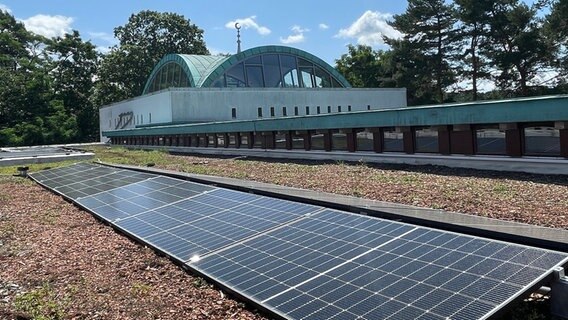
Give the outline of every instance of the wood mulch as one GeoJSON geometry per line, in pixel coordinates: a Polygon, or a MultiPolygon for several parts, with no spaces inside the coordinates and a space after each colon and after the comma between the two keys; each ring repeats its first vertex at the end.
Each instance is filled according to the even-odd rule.
{"type": "MultiPolygon", "coordinates": [[[[117,233],[111,228],[59,197],[28,180],[0,175],[0,319],[59,319],[262,319],[262,315],[229,298],[206,282],[187,273],[167,259],[117,233]]],[[[376,166],[365,164],[285,162],[260,161],[252,159],[230,159],[168,156],[168,164],[157,164],[156,168],[212,174],[361,197],[485,216],[558,228],[568,228],[568,181],[567,177],[483,172],[433,167],[408,167],[376,166]]]]}
{"type": "Polygon", "coordinates": [[[188,274],[167,259],[117,233],[110,227],[99,222],[90,214],[78,208],[32,182],[17,178],[0,177],[0,319],[224,319],[261,319],[262,317],[246,309],[243,304],[228,298],[203,280],[188,274]]]}

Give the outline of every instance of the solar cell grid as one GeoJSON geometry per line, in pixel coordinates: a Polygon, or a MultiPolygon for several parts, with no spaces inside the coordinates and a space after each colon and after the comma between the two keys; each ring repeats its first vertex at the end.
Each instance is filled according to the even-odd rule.
{"type": "Polygon", "coordinates": [[[310,205],[207,186],[172,178],[88,164],[79,164],[74,166],[35,173],[31,176],[43,184],[73,199],[78,203],[132,235],[181,261],[185,261],[188,266],[237,291],[285,318],[300,319],[477,319],[489,316],[512,298],[519,295],[549,274],[554,266],[568,261],[566,254],[517,245],[357,215],[310,205]]]}
{"type": "Polygon", "coordinates": [[[373,218],[358,216],[348,220],[349,214],[328,210],[324,210],[289,225],[225,250],[215,253],[191,265],[238,290],[292,318],[327,319],[329,310],[341,310],[341,316],[365,319],[400,319],[410,315],[433,319],[456,318],[475,319],[482,318],[542,275],[543,270],[529,264],[551,255],[550,262],[557,264],[566,259],[555,253],[466,236],[383,221],[364,222],[373,218]],[[341,251],[331,255],[325,251],[325,237],[329,237],[330,247],[339,247],[343,240],[354,246],[354,256],[341,251]],[[357,240],[366,238],[362,230],[384,236],[381,244],[374,243],[370,246],[357,240]],[[287,276],[278,277],[280,270],[292,270],[296,277],[304,273],[311,275],[299,282],[287,276]],[[262,287],[264,291],[259,290],[258,283],[278,282],[277,291],[262,287]],[[344,232],[346,219],[352,233],[344,232]],[[491,249],[492,257],[480,255],[491,249]],[[500,274],[499,278],[491,278],[490,272],[500,274]],[[500,266],[508,268],[494,271],[500,266]],[[237,270],[228,275],[227,270],[237,270]],[[232,276],[241,273],[247,276],[232,276]]]}

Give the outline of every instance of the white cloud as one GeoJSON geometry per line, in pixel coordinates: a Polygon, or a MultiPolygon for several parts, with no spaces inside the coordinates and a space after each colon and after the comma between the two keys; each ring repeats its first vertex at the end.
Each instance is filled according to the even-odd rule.
{"type": "Polygon", "coordinates": [[[271,33],[270,29],[264,26],[259,25],[255,20],[256,20],[256,15],[255,17],[254,15],[246,18],[239,18],[235,20],[227,22],[224,26],[229,29],[233,29],[235,28],[235,24],[238,23],[242,28],[247,29],[251,28],[256,30],[260,35],[267,35],[271,33]]]}
{"type": "Polygon", "coordinates": [[[304,42],[306,38],[304,34],[305,32],[309,32],[311,30],[303,28],[299,25],[295,25],[290,28],[293,34],[285,38],[280,37],[280,42],[284,44],[291,44],[304,42]]]}
{"type": "Polygon", "coordinates": [[[22,20],[27,30],[31,31],[37,34],[42,35],[49,38],[60,36],[71,32],[71,25],[74,20],[72,17],[68,17],[59,15],[51,16],[49,15],[39,14],[26,19],[22,20]]]}
{"type": "Polygon", "coordinates": [[[309,29],[305,29],[298,25],[295,25],[291,27],[291,30],[295,33],[301,33],[308,32],[311,30],[309,29]]]}
{"type": "Polygon", "coordinates": [[[320,23],[318,26],[319,29],[321,30],[325,30],[329,29],[329,25],[328,25],[324,23],[320,23]]]}
{"type": "Polygon", "coordinates": [[[341,38],[353,38],[357,39],[358,44],[373,46],[376,46],[384,44],[383,40],[383,36],[386,36],[390,38],[398,38],[402,37],[402,33],[401,33],[389,25],[387,21],[392,18],[392,14],[386,14],[376,11],[372,11],[368,10],[347,28],[338,30],[340,31],[334,37],[341,38]]]}
{"type": "Polygon", "coordinates": [[[113,45],[118,43],[118,41],[114,36],[114,35],[104,32],[88,32],[89,36],[93,39],[99,39],[113,45]]]}
{"type": "Polygon", "coordinates": [[[1,3],[0,4],[0,11],[6,12],[6,13],[10,14],[12,13],[11,9],[7,6],[1,3]]]}
{"type": "Polygon", "coordinates": [[[300,43],[305,41],[305,37],[303,33],[301,34],[297,34],[289,35],[288,37],[284,38],[280,37],[280,42],[284,44],[289,44],[300,43]]]}

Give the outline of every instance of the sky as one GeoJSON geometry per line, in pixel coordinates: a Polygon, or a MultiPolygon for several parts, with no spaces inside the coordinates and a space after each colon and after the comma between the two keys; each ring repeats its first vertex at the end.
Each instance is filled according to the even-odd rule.
{"type": "Polygon", "coordinates": [[[236,31],[234,27],[235,21],[241,24],[242,50],[263,45],[283,45],[295,47],[309,52],[334,65],[336,60],[346,53],[348,44],[367,44],[378,50],[387,48],[382,41],[382,35],[397,37],[401,35],[386,23],[395,14],[403,13],[407,5],[407,1],[377,0],[357,0],[348,2],[335,0],[322,1],[308,0],[301,1],[295,0],[278,1],[238,0],[195,1],[187,0],[99,0],[95,1],[63,0],[0,0],[0,10],[6,10],[25,24],[27,29],[47,37],[60,36],[72,30],[78,30],[84,40],[90,40],[101,52],[105,52],[117,42],[113,35],[113,28],[126,24],[130,16],[143,10],[152,10],[162,12],[173,12],[184,16],[203,30],[207,47],[212,54],[236,52],[236,31]]]}

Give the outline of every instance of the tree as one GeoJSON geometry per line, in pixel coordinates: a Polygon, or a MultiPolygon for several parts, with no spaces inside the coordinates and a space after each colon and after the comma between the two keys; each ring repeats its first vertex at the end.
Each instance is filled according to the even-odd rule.
{"type": "Polygon", "coordinates": [[[114,47],[109,54],[104,57],[99,74],[100,79],[97,85],[97,103],[105,104],[141,95],[146,81],[157,62],[164,56],[171,53],[198,54],[208,54],[203,37],[203,31],[183,16],[175,13],[161,13],[153,11],[142,11],[137,14],[133,14],[125,25],[115,28],[114,32],[115,36],[119,41],[119,45],[114,47]]]}
{"type": "Polygon", "coordinates": [[[523,96],[529,95],[529,83],[551,59],[553,49],[544,36],[543,31],[536,14],[537,10],[517,0],[495,0],[489,14],[489,21],[491,41],[484,47],[485,53],[497,68],[499,73],[496,78],[498,87],[502,90],[513,90],[523,96]]]}
{"type": "Polygon", "coordinates": [[[374,51],[370,46],[360,45],[356,46],[348,45],[348,53],[342,55],[340,59],[336,60],[336,68],[350,83],[354,87],[375,88],[393,85],[392,76],[389,72],[385,63],[386,53],[383,51],[374,51]]]}
{"type": "Polygon", "coordinates": [[[26,45],[33,35],[27,31],[21,22],[17,22],[15,18],[7,12],[0,10],[0,69],[16,70],[17,66],[17,60],[23,57],[27,57],[28,53],[26,50],[26,45]]]}
{"type": "Polygon", "coordinates": [[[478,100],[478,86],[479,80],[489,78],[490,74],[487,69],[487,64],[486,57],[483,56],[480,49],[488,42],[489,30],[488,22],[490,9],[494,0],[455,0],[457,7],[456,13],[460,25],[458,37],[465,42],[464,50],[461,55],[461,74],[464,79],[471,80],[472,86],[472,100],[478,100]]]}
{"type": "Polygon", "coordinates": [[[546,17],[544,28],[546,36],[553,49],[554,54],[552,64],[559,69],[561,78],[562,76],[565,83],[568,82],[568,0],[556,0],[551,4],[550,12],[546,17]]]}
{"type": "MultiPolygon", "coordinates": [[[[409,0],[407,9],[403,14],[395,15],[393,21],[389,23],[404,35],[402,39],[385,38],[386,43],[392,47],[396,62],[397,73],[410,72],[412,75],[396,76],[400,78],[412,79],[412,87],[423,87],[425,82],[429,84],[433,93],[433,98],[438,102],[443,102],[446,88],[455,82],[455,75],[452,70],[452,66],[455,56],[455,41],[456,37],[454,8],[453,4],[446,4],[444,0],[409,0]]],[[[424,90],[425,94],[431,90],[424,90]]]]}
{"type": "Polygon", "coordinates": [[[90,98],[94,88],[94,78],[96,74],[98,65],[98,55],[93,44],[82,40],[78,31],[73,31],[72,33],[52,39],[46,49],[51,59],[49,63],[50,73],[53,79],[53,95],[52,99],[61,101],[65,113],[75,118],[78,124],[78,129],[74,138],[78,141],[92,141],[98,138],[98,108],[96,108],[90,98]]]}

